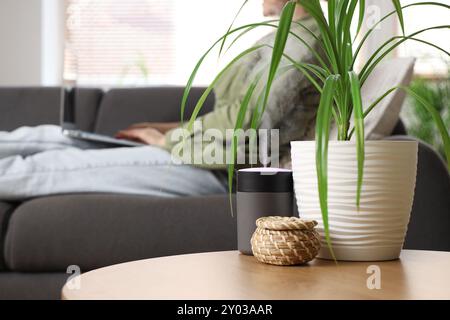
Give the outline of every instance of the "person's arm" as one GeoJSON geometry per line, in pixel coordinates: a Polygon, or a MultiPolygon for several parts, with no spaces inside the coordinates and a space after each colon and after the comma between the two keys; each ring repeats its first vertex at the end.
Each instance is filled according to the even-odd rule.
{"type": "MultiPolygon", "coordinates": [[[[202,132],[204,133],[209,129],[219,130],[225,140],[227,129],[234,129],[237,117],[241,106],[241,103],[239,99],[233,102],[222,101],[218,101],[214,110],[204,115],[197,118],[196,121],[200,122],[202,126],[202,132]]],[[[164,147],[169,150],[182,141],[180,138],[181,134],[175,131],[182,129],[187,129],[187,125],[188,121],[186,121],[182,127],[180,126],[166,132],[165,137],[165,142],[164,147]],[[172,136],[175,132],[176,134],[172,136]]],[[[249,106],[250,112],[247,112],[246,116],[243,122],[243,127],[247,129],[250,125],[251,117],[253,106],[249,106]]],[[[191,130],[187,136],[183,135],[184,138],[191,137],[198,133],[191,130]]]]}
{"type": "MultiPolygon", "coordinates": [[[[224,75],[214,88],[216,99],[213,111],[196,119],[203,124],[203,130],[213,129],[217,129],[224,132],[228,129],[234,129],[235,123],[242,99],[246,92],[246,76],[248,69],[252,64],[247,61],[247,63],[241,63],[237,64],[224,75]]],[[[179,129],[187,129],[187,120],[182,126],[180,122],[162,123],[140,123],[118,133],[117,138],[130,139],[145,143],[159,146],[169,150],[182,141],[176,139],[172,139],[172,134],[179,129]]],[[[193,131],[187,134],[193,136],[193,131]]]]}

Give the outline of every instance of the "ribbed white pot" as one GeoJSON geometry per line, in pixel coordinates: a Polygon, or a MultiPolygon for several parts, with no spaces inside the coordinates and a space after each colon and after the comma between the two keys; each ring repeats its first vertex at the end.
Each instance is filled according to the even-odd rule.
{"type": "MultiPolygon", "coordinates": [[[[360,261],[370,261],[391,260],[399,257],[406,233],[412,207],[416,179],[418,143],[413,141],[367,141],[365,147],[365,158],[364,173],[360,207],[358,212],[356,204],[357,172],[356,142],[338,141],[330,141],[328,161],[328,185],[329,226],[333,250],[337,260],[360,261]]],[[[291,151],[294,185],[300,217],[307,219],[313,219],[319,222],[318,230],[322,237],[322,248],[318,257],[328,259],[332,258],[324,239],[324,232],[318,193],[314,141],[291,142],[291,151]]]]}

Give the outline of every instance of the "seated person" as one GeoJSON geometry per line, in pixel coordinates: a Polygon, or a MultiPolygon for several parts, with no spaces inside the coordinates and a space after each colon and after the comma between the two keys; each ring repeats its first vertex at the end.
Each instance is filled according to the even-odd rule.
{"type": "MultiPolygon", "coordinates": [[[[206,165],[177,165],[173,163],[171,152],[178,142],[171,138],[180,123],[144,123],[132,126],[118,133],[116,137],[143,142],[148,146],[128,148],[117,148],[107,149],[90,142],[72,139],[62,135],[60,126],[46,125],[35,127],[23,127],[11,132],[0,132],[0,200],[19,200],[52,194],[92,192],[137,194],[159,196],[190,196],[223,193],[227,193],[225,174],[218,174],[206,165]]],[[[314,135],[314,122],[319,99],[318,93],[300,72],[293,68],[278,77],[274,83],[263,120],[263,127],[280,129],[280,153],[282,158],[289,158],[289,141],[311,139],[314,135]]],[[[215,88],[216,101],[214,111],[199,118],[204,130],[213,128],[223,132],[234,127],[241,102],[249,86],[254,80],[256,75],[270,64],[272,50],[266,46],[253,52],[235,64],[221,79],[215,88]]],[[[294,40],[289,40],[284,51],[297,61],[315,63],[314,58],[307,47],[294,40]]],[[[318,34],[318,29],[314,21],[301,6],[297,6],[294,18],[318,34]]],[[[288,0],[264,0],[264,12],[266,16],[279,14],[288,0]]],[[[318,43],[313,36],[294,23],[291,29],[314,48],[318,43]]],[[[260,39],[257,44],[274,44],[275,31],[260,39]]],[[[257,94],[249,104],[249,114],[257,104],[257,94]]],[[[246,117],[243,124],[245,129],[250,126],[251,117],[246,117]]],[[[227,164],[213,166],[225,173],[227,164]]],[[[258,88],[263,90],[265,78],[263,76],[258,88]]]]}

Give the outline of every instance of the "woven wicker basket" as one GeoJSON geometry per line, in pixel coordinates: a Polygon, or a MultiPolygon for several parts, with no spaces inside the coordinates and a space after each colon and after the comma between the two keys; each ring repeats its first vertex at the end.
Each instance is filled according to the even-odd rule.
{"type": "Polygon", "coordinates": [[[257,228],[251,239],[252,250],[255,257],[260,262],[277,265],[292,265],[303,264],[315,258],[320,248],[320,236],[314,228],[318,223],[315,221],[308,221],[293,217],[284,217],[272,216],[260,218],[256,221],[257,228]]]}

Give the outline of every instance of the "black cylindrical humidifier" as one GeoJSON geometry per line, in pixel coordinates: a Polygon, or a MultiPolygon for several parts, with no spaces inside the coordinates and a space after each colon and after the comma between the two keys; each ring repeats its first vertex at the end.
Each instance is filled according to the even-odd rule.
{"type": "Polygon", "coordinates": [[[256,228],[256,220],[261,217],[268,216],[294,216],[294,201],[292,171],[284,169],[272,168],[250,168],[239,170],[237,176],[237,221],[238,249],[242,254],[252,255],[251,242],[251,238],[256,228]]]}

